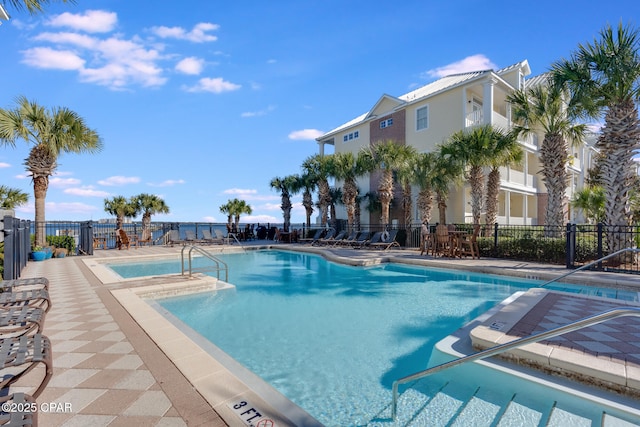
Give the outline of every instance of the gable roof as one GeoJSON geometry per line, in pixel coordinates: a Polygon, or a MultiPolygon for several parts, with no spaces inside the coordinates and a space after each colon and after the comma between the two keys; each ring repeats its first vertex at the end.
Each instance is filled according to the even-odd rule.
{"type": "Polygon", "coordinates": [[[411,103],[430,97],[441,92],[483,77],[488,74],[492,73],[498,77],[519,68],[524,68],[525,74],[530,74],[529,63],[525,60],[496,71],[490,69],[456,74],[443,77],[396,98],[387,94],[383,94],[369,111],[327,132],[315,140],[320,141],[324,140],[345,129],[380,115],[385,114],[411,103]],[[381,108],[385,105],[388,105],[390,101],[394,108],[381,108]]]}

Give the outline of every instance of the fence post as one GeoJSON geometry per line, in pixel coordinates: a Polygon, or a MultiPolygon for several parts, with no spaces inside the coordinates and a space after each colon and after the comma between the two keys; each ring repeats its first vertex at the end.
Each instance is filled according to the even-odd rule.
{"type": "Polygon", "coordinates": [[[573,269],[575,261],[576,235],[576,224],[567,223],[566,228],[566,269],[573,269]]]}
{"type": "MultiPolygon", "coordinates": [[[[603,238],[604,224],[602,223],[598,223],[597,226],[597,259],[601,259],[604,255],[603,254],[603,238]]],[[[599,262],[596,267],[598,270],[602,270],[602,264],[603,263],[599,262]]]]}
{"type": "Polygon", "coordinates": [[[499,225],[497,221],[494,225],[494,257],[497,253],[498,239],[498,229],[499,225]]]}

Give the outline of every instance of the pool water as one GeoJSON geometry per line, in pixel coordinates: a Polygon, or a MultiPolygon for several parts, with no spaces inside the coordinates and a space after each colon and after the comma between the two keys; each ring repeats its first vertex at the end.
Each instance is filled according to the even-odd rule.
{"type": "MultiPolygon", "coordinates": [[[[229,265],[229,282],[236,286],[236,290],[171,298],[158,301],[164,308],[260,377],[325,425],[345,426],[366,424],[387,409],[391,400],[391,385],[394,380],[426,368],[436,343],[512,294],[536,285],[532,281],[471,273],[389,264],[372,267],[351,267],[328,262],[319,256],[281,251],[252,251],[242,254],[220,254],[220,258],[229,265]]],[[[147,263],[148,271],[140,271],[141,266],[110,266],[121,275],[155,275],[180,271],[179,261],[170,266],[166,263],[147,263]]],[[[566,290],[579,292],[580,287],[561,285],[566,290]]],[[[620,294],[621,298],[632,299],[634,295],[620,294]]]]}

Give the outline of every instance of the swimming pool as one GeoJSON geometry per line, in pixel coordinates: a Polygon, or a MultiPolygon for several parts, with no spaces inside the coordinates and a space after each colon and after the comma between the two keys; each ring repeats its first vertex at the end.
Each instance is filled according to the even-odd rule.
{"type": "MultiPolygon", "coordinates": [[[[391,383],[396,379],[427,367],[435,343],[515,292],[532,286],[532,281],[390,264],[365,268],[334,264],[314,255],[276,251],[251,251],[246,254],[220,255],[230,268],[229,281],[237,286],[237,292],[220,292],[216,294],[179,297],[160,301],[162,306],[277,389],[326,425],[362,425],[375,418],[389,405],[391,383]]],[[[173,266],[166,263],[145,263],[149,272],[133,272],[140,266],[130,265],[111,266],[122,276],[174,273],[181,268],[178,260],[173,266]]],[[[624,299],[634,296],[621,294],[624,299]]],[[[580,288],[569,286],[574,292],[580,288]]]]}

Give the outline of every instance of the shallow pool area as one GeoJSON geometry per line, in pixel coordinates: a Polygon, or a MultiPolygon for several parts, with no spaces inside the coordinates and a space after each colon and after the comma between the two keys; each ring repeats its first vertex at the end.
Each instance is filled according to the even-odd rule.
{"type": "MultiPolygon", "coordinates": [[[[206,296],[186,296],[158,301],[170,312],[269,383],[326,425],[357,425],[369,423],[388,409],[392,381],[426,367],[436,343],[513,293],[531,287],[533,281],[455,271],[438,270],[394,264],[363,268],[330,263],[315,255],[278,251],[251,251],[246,254],[220,255],[230,266],[229,282],[237,286],[236,291],[226,291],[206,296]]],[[[616,291],[616,297],[633,300],[638,294],[616,291]]],[[[158,263],[152,267],[152,274],[159,274],[158,263]]],[[[572,292],[582,288],[568,285],[572,292]]],[[[129,273],[118,271],[123,277],[129,273]]],[[[175,265],[179,273],[179,260],[175,265]]]]}

